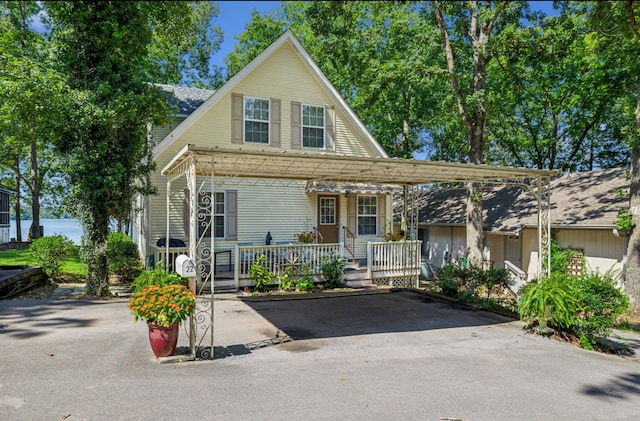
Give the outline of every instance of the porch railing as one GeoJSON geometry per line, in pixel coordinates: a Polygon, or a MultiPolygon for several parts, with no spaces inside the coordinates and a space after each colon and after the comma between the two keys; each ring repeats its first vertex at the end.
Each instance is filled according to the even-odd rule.
{"type": "Polygon", "coordinates": [[[265,256],[265,265],[273,276],[272,283],[277,284],[277,276],[281,274],[288,268],[292,269],[294,276],[298,276],[305,273],[319,281],[324,257],[332,254],[343,256],[344,250],[343,243],[335,243],[331,244],[302,244],[259,246],[236,246],[235,253],[234,278],[237,288],[254,285],[249,276],[249,271],[252,265],[263,255],[265,256]]]}
{"type": "Polygon", "coordinates": [[[348,227],[344,226],[343,227],[343,235],[345,248],[349,253],[351,255],[351,259],[354,260],[355,258],[355,240],[356,236],[355,235],[348,227]]]}
{"type": "Polygon", "coordinates": [[[367,277],[374,283],[378,285],[387,285],[401,287],[417,288],[419,285],[419,277],[421,266],[421,241],[412,241],[386,242],[368,242],[367,247],[367,277]]]}
{"type": "Polygon", "coordinates": [[[517,295],[519,289],[524,285],[526,276],[525,272],[523,271],[510,261],[506,260],[504,262],[505,267],[509,272],[511,278],[514,284],[510,288],[511,292],[517,295]]]}

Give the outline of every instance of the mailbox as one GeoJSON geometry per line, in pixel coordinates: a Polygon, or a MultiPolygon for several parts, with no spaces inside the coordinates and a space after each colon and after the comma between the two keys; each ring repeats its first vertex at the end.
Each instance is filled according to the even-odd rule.
{"type": "Polygon", "coordinates": [[[185,277],[196,277],[196,268],[194,263],[186,254],[181,254],[176,257],[175,264],[175,270],[180,276],[185,277]]]}

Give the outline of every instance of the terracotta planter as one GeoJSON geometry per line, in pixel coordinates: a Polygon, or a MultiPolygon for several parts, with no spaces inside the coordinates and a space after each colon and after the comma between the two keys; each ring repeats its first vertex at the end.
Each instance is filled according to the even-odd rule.
{"type": "Polygon", "coordinates": [[[168,327],[164,327],[148,322],[150,345],[155,356],[158,357],[166,357],[172,355],[176,349],[179,330],[178,322],[168,327]]]}

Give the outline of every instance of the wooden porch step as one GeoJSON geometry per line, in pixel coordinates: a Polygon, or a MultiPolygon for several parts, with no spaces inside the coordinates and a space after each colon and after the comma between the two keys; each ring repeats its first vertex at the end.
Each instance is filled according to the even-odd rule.
{"type": "Polygon", "coordinates": [[[344,276],[345,283],[347,287],[359,287],[370,286],[374,285],[371,279],[367,277],[367,272],[366,268],[361,268],[361,267],[357,269],[346,270],[344,276]]]}

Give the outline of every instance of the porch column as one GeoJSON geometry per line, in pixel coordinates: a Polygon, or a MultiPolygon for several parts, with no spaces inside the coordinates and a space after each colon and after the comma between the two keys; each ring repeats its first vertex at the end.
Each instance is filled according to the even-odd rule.
{"type": "Polygon", "coordinates": [[[538,279],[549,276],[551,268],[550,243],[550,177],[543,177],[539,176],[537,179],[538,189],[537,199],[538,203],[538,247],[539,253],[537,273],[538,271],[538,279]]]}
{"type": "MultiPolygon", "coordinates": [[[[166,186],[166,224],[165,247],[165,271],[169,271],[170,242],[170,213],[171,183],[171,179],[168,179],[166,186]]],[[[158,264],[155,261],[154,264],[158,264]]]]}

